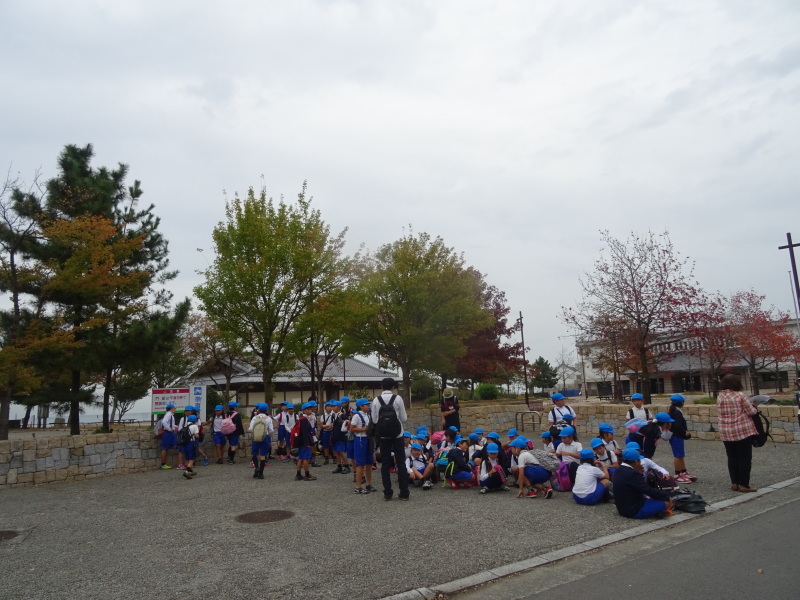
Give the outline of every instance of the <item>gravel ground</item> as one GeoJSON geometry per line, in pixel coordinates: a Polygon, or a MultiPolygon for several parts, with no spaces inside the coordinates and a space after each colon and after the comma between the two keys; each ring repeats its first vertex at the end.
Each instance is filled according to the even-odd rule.
{"type": "MultiPolygon", "coordinates": [[[[0,543],[0,587],[7,598],[158,599],[199,597],[246,598],[376,598],[423,586],[427,587],[632,527],[634,523],[617,515],[613,506],[581,507],[563,493],[552,499],[515,499],[513,492],[479,495],[475,490],[455,491],[437,488],[427,492],[413,488],[410,502],[383,502],[381,494],[354,496],[350,476],[332,475],[330,466],[313,469],[317,482],[293,482],[293,467],[275,462],[265,470],[265,481],[253,479],[248,464],[200,466],[196,478],[187,482],[177,470],[93,479],[89,481],[9,490],[0,493],[0,530],[28,530],[20,537],[0,543]],[[269,524],[243,524],[233,520],[238,514],[267,509],[295,511],[294,518],[269,524]]],[[[693,486],[709,503],[731,497],[722,443],[691,440],[687,444],[687,465],[701,479],[693,486]]],[[[800,475],[799,445],[770,445],[754,450],[753,486],[760,487],[800,475]]],[[[672,461],[667,445],[657,451],[656,461],[670,469],[672,461]]]]}

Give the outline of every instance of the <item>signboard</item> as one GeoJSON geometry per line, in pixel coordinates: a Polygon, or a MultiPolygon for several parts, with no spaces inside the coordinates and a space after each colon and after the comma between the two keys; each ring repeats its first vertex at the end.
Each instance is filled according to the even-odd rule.
{"type": "Polygon", "coordinates": [[[155,389],[151,390],[151,414],[162,414],[166,412],[166,405],[173,404],[177,407],[177,412],[182,412],[184,407],[192,405],[197,407],[201,419],[204,419],[206,414],[206,386],[197,385],[190,388],[175,388],[155,389]]]}

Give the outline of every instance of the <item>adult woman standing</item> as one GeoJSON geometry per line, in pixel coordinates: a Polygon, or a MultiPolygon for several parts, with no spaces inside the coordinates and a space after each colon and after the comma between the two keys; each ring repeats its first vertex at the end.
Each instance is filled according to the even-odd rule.
{"type": "Polygon", "coordinates": [[[752,459],[752,437],[758,434],[751,416],[757,413],[757,408],[750,403],[748,398],[742,391],[741,378],[737,375],[729,374],[722,377],[720,384],[721,390],[717,398],[718,418],[718,428],[727,454],[728,468],[732,490],[742,492],[757,492],[756,488],[750,488],[750,478],[752,459]]]}

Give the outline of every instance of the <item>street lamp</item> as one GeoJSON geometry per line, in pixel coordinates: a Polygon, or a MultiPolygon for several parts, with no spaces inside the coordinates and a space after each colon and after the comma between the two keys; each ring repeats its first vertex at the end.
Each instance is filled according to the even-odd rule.
{"type": "Polygon", "coordinates": [[[520,310],[518,321],[520,328],[523,358],[523,367],[525,390],[525,401],[530,411],[528,383],[527,368],[526,352],[524,339],[524,335],[523,318],[522,313],[520,310]]]}

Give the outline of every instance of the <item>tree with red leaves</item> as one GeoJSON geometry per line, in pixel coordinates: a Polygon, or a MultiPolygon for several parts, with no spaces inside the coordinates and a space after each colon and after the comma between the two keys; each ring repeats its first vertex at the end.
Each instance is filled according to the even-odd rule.
{"type": "Polygon", "coordinates": [[[692,264],[674,249],[668,233],[657,235],[650,232],[642,236],[632,234],[625,241],[614,238],[608,231],[601,231],[601,238],[606,246],[594,266],[594,271],[580,281],[584,298],[573,308],[563,307],[562,319],[582,337],[603,342],[608,334],[599,324],[610,322],[614,324],[614,331],[623,357],[631,358],[641,385],[641,391],[648,403],[650,400],[650,375],[658,361],[666,357],[666,353],[674,352],[674,345],[669,342],[684,336],[687,318],[694,310],[700,290],[693,276],[692,264]]]}
{"type": "Polygon", "coordinates": [[[718,395],[718,382],[725,369],[736,357],[735,341],[730,319],[730,299],[718,293],[697,306],[694,312],[687,320],[688,325],[686,338],[682,343],[685,350],[689,356],[699,357],[703,368],[707,369],[713,397],[718,395]]]}

